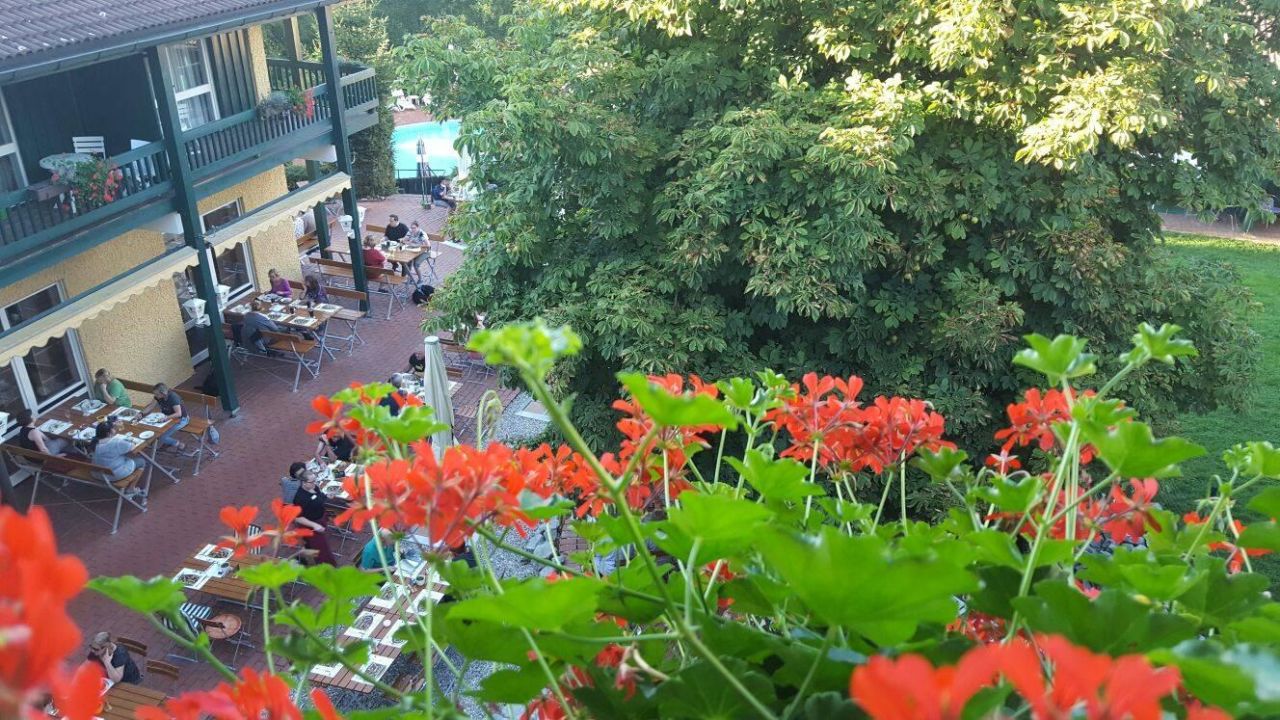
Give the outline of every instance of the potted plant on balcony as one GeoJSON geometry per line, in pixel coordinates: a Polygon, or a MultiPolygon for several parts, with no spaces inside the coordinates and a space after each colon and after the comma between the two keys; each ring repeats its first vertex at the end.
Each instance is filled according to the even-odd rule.
{"type": "Polygon", "coordinates": [[[63,173],[53,172],[52,179],[55,184],[62,184],[68,187],[73,202],[64,205],[64,210],[81,213],[101,207],[113,202],[120,196],[123,173],[106,158],[95,158],[75,164],[74,172],[63,173]]]}
{"type": "Polygon", "coordinates": [[[297,88],[272,91],[258,104],[257,109],[258,114],[261,119],[270,119],[291,113],[309,120],[314,117],[315,105],[314,93],[311,89],[301,90],[297,88]]]}

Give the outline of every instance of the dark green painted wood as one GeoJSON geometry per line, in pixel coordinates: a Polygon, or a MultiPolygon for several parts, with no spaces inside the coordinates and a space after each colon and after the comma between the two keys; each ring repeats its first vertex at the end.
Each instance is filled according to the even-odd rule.
{"type": "MultiPolygon", "coordinates": [[[[326,98],[331,104],[332,137],[336,152],[338,170],[349,175],[353,174],[351,154],[344,107],[341,76],[334,32],[332,9],[326,5],[315,10],[326,84],[330,88],[338,88],[337,92],[326,93],[326,98]]],[[[362,232],[356,196],[353,189],[348,188],[343,191],[342,196],[345,214],[351,217],[354,231],[349,239],[350,258],[356,290],[367,293],[367,279],[363,261],[362,232]]],[[[361,302],[361,309],[368,311],[368,302],[361,302]]]]}
{"type": "Polygon", "coordinates": [[[72,136],[100,135],[105,138],[107,154],[114,155],[130,150],[130,139],[154,141],[159,139],[159,130],[153,107],[145,69],[140,56],[133,56],[10,85],[4,90],[28,182],[33,183],[48,179],[49,173],[37,165],[40,159],[51,154],[72,151],[72,136]]]}
{"type": "Polygon", "coordinates": [[[252,72],[252,60],[250,52],[247,31],[242,29],[213,36],[207,39],[206,43],[220,115],[225,117],[253,108],[256,104],[255,89],[252,72]]]}
{"type": "MultiPolygon", "coordinates": [[[[313,208],[313,215],[316,228],[319,254],[326,259],[331,259],[330,245],[331,241],[328,217],[324,203],[317,203],[313,208]]],[[[306,164],[309,180],[314,183],[322,177],[320,161],[307,160],[306,164]]]]}
{"type": "Polygon", "coordinates": [[[235,415],[239,407],[222,327],[222,313],[218,306],[215,276],[210,255],[201,228],[197,199],[186,154],[183,150],[183,139],[174,95],[167,90],[174,85],[167,67],[161,61],[157,48],[149,48],[147,55],[160,111],[160,118],[168,151],[171,158],[176,207],[182,219],[186,244],[197,251],[199,260],[196,275],[197,294],[205,301],[210,324],[206,329],[209,358],[224,410],[235,415]]]}

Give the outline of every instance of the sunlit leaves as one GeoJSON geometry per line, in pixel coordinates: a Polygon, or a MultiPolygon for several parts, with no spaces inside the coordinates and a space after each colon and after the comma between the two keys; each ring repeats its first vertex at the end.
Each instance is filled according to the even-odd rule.
{"type": "Polygon", "coordinates": [[[169,578],[159,577],[144,581],[132,576],[110,578],[104,577],[91,579],[87,586],[105,595],[126,608],[142,614],[150,614],[176,612],[180,604],[186,600],[181,586],[169,578]]]}
{"type": "Polygon", "coordinates": [[[574,331],[566,327],[551,328],[540,320],[529,323],[512,323],[493,329],[479,331],[470,340],[468,347],[484,355],[486,362],[495,365],[511,366],[526,371],[539,378],[544,377],[559,359],[575,355],[581,348],[581,341],[574,331]]]}
{"type": "Polygon", "coordinates": [[[737,417],[717,399],[703,393],[696,393],[677,396],[650,382],[646,375],[639,373],[621,373],[619,378],[634,400],[657,425],[667,427],[683,427],[705,425],[716,425],[734,429],[737,425],[737,417]]]}
{"type": "Polygon", "coordinates": [[[1117,475],[1123,477],[1167,477],[1180,475],[1179,463],[1202,455],[1206,452],[1203,447],[1177,437],[1154,439],[1150,426],[1139,422],[1122,422],[1110,428],[1096,423],[1082,422],[1080,426],[1083,439],[1095,448],[1098,456],[1117,475]]]}
{"type": "Polygon", "coordinates": [[[1129,363],[1139,364],[1153,360],[1170,366],[1177,357],[1194,357],[1199,354],[1191,341],[1184,338],[1176,337],[1182,330],[1180,326],[1166,323],[1157,328],[1144,322],[1139,327],[1133,338],[1134,348],[1123,356],[1122,360],[1129,363]]]}
{"type": "Polygon", "coordinates": [[[1026,367],[1045,376],[1052,386],[1057,386],[1066,381],[1090,375],[1096,372],[1096,356],[1085,352],[1086,341],[1070,335],[1060,335],[1051,340],[1041,335],[1034,333],[1023,337],[1029,347],[1018,352],[1013,359],[1014,364],[1026,367]]]}

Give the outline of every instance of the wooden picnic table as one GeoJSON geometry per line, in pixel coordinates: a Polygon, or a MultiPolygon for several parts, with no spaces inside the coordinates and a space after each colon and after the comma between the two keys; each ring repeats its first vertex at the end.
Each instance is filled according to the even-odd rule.
{"type": "MultiPolygon", "coordinates": [[[[86,430],[94,428],[101,421],[112,415],[123,418],[134,414],[125,409],[106,404],[87,412],[76,409],[91,399],[83,398],[75,402],[68,400],[48,413],[41,427],[51,419],[70,423],[70,426],[56,433],[46,433],[65,439],[82,447],[87,447],[89,440],[86,430]]],[[[177,420],[169,420],[152,425],[140,421],[148,415],[137,408],[132,408],[137,414],[133,420],[118,420],[117,429],[118,434],[132,436],[134,444],[134,454],[148,463],[148,476],[145,485],[149,487],[152,472],[157,468],[174,482],[179,481],[171,470],[159,464],[156,459],[160,437],[176,424],[177,420]]]]}
{"type": "Polygon", "coordinates": [[[278,299],[271,293],[257,293],[249,298],[226,308],[224,314],[229,322],[241,322],[252,308],[261,311],[278,324],[293,329],[309,331],[317,331],[342,309],[339,305],[327,303],[318,304],[311,308],[307,308],[306,301],[301,299],[287,300],[278,299]]]}
{"type": "Polygon", "coordinates": [[[136,710],[141,707],[158,707],[167,699],[167,695],[161,691],[127,683],[116,683],[104,694],[104,706],[100,717],[104,720],[133,720],[136,710]]]}
{"type": "MultiPolygon", "coordinates": [[[[200,588],[183,588],[190,593],[203,593],[248,607],[250,601],[256,589],[233,572],[222,577],[210,578],[200,588]]],[[[197,557],[201,550],[197,550],[182,562],[181,566],[175,570],[174,577],[178,576],[183,570],[195,570],[203,572],[213,564],[197,557]]],[[[234,568],[257,564],[263,561],[265,557],[258,555],[247,555],[243,557],[227,559],[227,563],[234,568]]]]}
{"type": "MultiPolygon", "coordinates": [[[[444,594],[449,587],[437,581],[429,586],[407,582],[399,572],[394,572],[396,582],[384,583],[379,596],[369,597],[356,614],[356,625],[343,630],[336,638],[341,645],[362,640],[370,641],[370,650],[366,673],[384,681],[386,671],[403,651],[404,643],[393,639],[408,616],[410,623],[416,614],[409,605],[418,602],[439,602],[428,598],[430,592],[444,594]],[[384,594],[397,593],[390,604],[385,604],[384,594]],[[369,624],[367,629],[358,627],[365,623],[369,624]]],[[[313,667],[309,677],[310,683],[363,693],[374,691],[374,687],[343,665],[313,667]]],[[[428,565],[423,564],[424,572],[435,578],[428,565]]]]}

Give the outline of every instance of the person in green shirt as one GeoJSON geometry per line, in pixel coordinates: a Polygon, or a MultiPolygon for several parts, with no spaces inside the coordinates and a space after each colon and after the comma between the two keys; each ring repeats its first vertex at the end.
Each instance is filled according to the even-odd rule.
{"type": "Polygon", "coordinates": [[[96,371],[93,392],[94,398],[109,405],[128,408],[132,406],[131,398],[121,382],[113,377],[111,373],[104,368],[96,371]]]}
{"type": "Polygon", "coordinates": [[[362,550],[361,556],[358,567],[362,571],[374,573],[381,573],[383,568],[382,560],[384,555],[390,565],[398,563],[399,559],[393,535],[389,530],[382,528],[380,534],[383,554],[379,555],[378,544],[378,538],[370,539],[362,550]]]}

